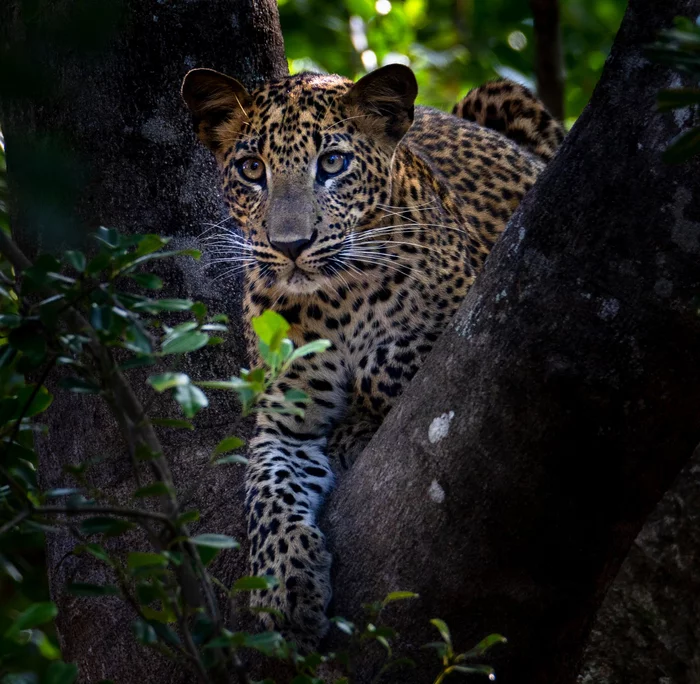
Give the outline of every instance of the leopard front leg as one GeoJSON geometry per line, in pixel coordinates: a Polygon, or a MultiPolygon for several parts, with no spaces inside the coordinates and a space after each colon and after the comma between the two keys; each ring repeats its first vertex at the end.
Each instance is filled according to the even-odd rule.
{"type": "Polygon", "coordinates": [[[324,496],[331,488],[333,479],[324,451],[326,439],[303,440],[265,433],[255,438],[247,483],[247,497],[251,568],[253,575],[274,575],[280,584],[272,590],[256,592],[251,598],[251,606],[276,609],[283,616],[282,620],[272,615],[260,615],[265,628],[287,631],[301,645],[312,645],[327,632],[326,609],[331,596],[330,575],[331,556],[325,548],[324,538],[316,523],[316,514],[324,496]]]}
{"type": "Polygon", "coordinates": [[[324,537],[316,522],[318,510],[333,484],[333,475],[326,456],[327,435],[333,423],[346,407],[346,387],[339,377],[330,377],[326,366],[322,374],[314,363],[294,368],[294,381],[282,383],[264,402],[269,409],[279,406],[283,393],[291,387],[302,389],[310,395],[311,400],[304,417],[263,413],[259,414],[255,436],[252,441],[246,484],[246,500],[251,569],[253,575],[272,575],[280,581],[275,589],[254,592],[251,598],[251,607],[273,609],[275,613],[261,614],[262,624],[269,629],[279,629],[305,650],[314,648],[329,628],[325,612],[331,596],[330,573],[331,557],[325,546],[324,537]]]}

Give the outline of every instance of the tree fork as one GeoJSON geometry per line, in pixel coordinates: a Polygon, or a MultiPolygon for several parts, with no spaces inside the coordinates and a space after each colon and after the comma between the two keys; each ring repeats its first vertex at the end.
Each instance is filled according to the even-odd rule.
{"type": "MultiPolygon", "coordinates": [[[[661,152],[679,130],[673,117],[655,112],[656,94],[679,76],[644,59],[643,48],[678,15],[700,15],[698,0],[632,0],[594,96],[556,157],[516,213],[461,308],[414,381],[331,499],[325,527],[332,529],[336,576],[335,614],[357,619],[359,605],[398,589],[420,592],[419,604],[398,606],[395,620],[406,652],[414,655],[421,644],[435,639],[427,619],[440,616],[452,627],[457,648],[466,649],[491,632],[502,632],[510,641],[492,659],[501,682],[523,684],[572,683],[598,606],[643,522],[700,441],[700,321],[693,301],[700,289],[700,206],[692,200],[700,190],[700,159],[674,167],[661,162],[661,152]]],[[[428,681],[432,653],[420,659],[418,670],[399,675],[405,684],[428,681]]],[[[367,681],[374,665],[367,663],[358,681],[367,681]]]]}

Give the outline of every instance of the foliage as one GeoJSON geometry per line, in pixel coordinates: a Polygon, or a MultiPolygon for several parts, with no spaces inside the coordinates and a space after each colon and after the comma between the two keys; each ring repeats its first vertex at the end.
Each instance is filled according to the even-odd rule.
{"type": "MultiPolygon", "coordinates": [[[[658,98],[658,111],[673,111],[683,120],[697,121],[697,116],[700,109],[700,15],[694,23],[683,17],[677,17],[675,24],[675,28],[661,32],[657,42],[646,50],[651,58],[691,77],[697,83],[696,87],[667,89],[660,92],[658,98]]],[[[683,162],[700,153],[700,125],[682,132],[670,144],[664,154],[664,160],[668,162],[683,162]]]]}
{"type": "MultiPolygon", "coordinates": [[[[316,70],[338,73],[354,79],[375,66],[399,61],[408,64],[414,69],[419,83],[419,103],[448,110],[471,88],[498,77],[510,77],[534,88],[534,40],[532,15],[528,1],[520,0],[491,0],[485,3],[469,0],[325,0],[278,0],[285,45],[291,71],[316,70]]],[[[566,74],[565,106],[570,126],[588,101],[599,76],[626,6],[625,0],[569,0],[560,3],[564,69],[566,74]]]]}
{"type": "MultiPolygon", "coordinates": [[[[203,304],[184,299],[155,298],[149,293],[164,286],[157,277],[141,269],[157,259],[200,255],[194,250],[167,251],[167,239],[154,235],[125,236],[103,227],[95,236],[97,251],[89,256],[79,251],[65,251],[62,260],[43,254],[31,264],[22,264],[23,256],[4,232],[1,245],[12,263],[3,262],[0,296],[0,474],[0,563],[4,593],[11,595],[0,614],[1,682],[73,683],[78,675],[76,666],[62,661],[51,626],[58,609],[46,596],[45,578],[36,575],[44,534],[69,534],[75,539],[73,554],[87,554],[104,564],[104,583],[70,583],[66,589],[75,596],[126,601],[134,611],[134,638],[192,671],[199,682],[224,682],[235,672],[240,682],[250,681],[241,656],[251,650],[289,662],[297,672],[294,684],[316,684],[318,666],[330,662],[351,676],[354,659],[368,642],[380,643],[387,651],[385,671],[411,662],[393,656],[391,642],[396,633],[380,620],[387,605],[416,595],[398,591],[367,607],[368,619],[363,630],[338,617],[334,623],[350,637],[343,652],[304,654],[277,632],[250,634],[223,623],[219,603],[243,592],[268,589],[278,583],[274,577],[244,577],[225,587],[207,568],[217,554],[237,550],[237,540],[217,532],[190,533],[189,525],[200,518],[199,510],[182,510],[155,427],[194,429],[191,419],[208,405],[207,390],[235,391],[246,411],[266,410],[262,397],[298,358],[324,352],[329,342],[321,340],[296,348],[286,336],[290,325],[271,310],[253,320],[264,365],[227,380],[194,380],[182,372],[157,373],[147,379],[154,392],[172,392],[185,418],[150,417],[129,389],[125,373],[219,343],[226,328],[226,317],[209,315],[203,304]],[[122,429],[126,447],[135,461],[150,464],[153,478],[133,489],[133,506],[121,505],[90,484],[89,472],[100,464],[88,458],[67,469],[73,486],[44,491],[38,486],[34,434],[44,429],[35,419],[50,408],[53,398],[45,384],[56,368],[61,368],[60,391],[95,395],[106,401],[122,429]],[[138,529],[145,531],[151,547],[117,552],[109,541],[138,529]]],[[[243,440],[233,435],[221,441],[211,453],[212,467],[244,463],[243,440]]],[[[303,415],[304,394],[296,391],[281,409],[303,415]]],[[[450,661],[450,671],[462,671],[450,661]]]]}

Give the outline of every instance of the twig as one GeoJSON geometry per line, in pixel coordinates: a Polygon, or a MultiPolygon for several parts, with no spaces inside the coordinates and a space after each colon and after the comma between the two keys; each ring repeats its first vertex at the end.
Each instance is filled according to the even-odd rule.
{"type": "Polygon", "coordinates": [[[73,508],[61,506],[40,506],[33,509],[40,514],[92,515],[97,514],[118,516],[127,518],[155,520],[164,524],[176,532],[176,529],[171,519],[166,515],[162,513],[116,506],[85,506],[77,508],[73,508]]]}
{"type": "Polygon", "coordinates": [[[30,510],[24,510],[19,513],[11,520],[1,527],[0,528],[0,537],[7,532],[27,518],[30,514],[30,510]]]}

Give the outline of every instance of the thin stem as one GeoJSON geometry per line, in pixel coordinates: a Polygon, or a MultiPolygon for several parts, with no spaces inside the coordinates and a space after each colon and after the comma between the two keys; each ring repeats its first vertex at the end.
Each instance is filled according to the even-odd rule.
{"type": "Polygon", "coordinates": [[[71,508],[60,506],[39,506],[34,509],[35,513],[44,514],[87,515],[97,514],[118,516],[127,518],[155,520],[168,526],[173,532],[177,531],[171,519],[166,515],[162,513],[116,506],[87,506],[80,508],[71,508]]]}
{"type": "Polygon", "coordinates": [[[11,520],[1,527],[0,528],[0,536],[1,536],[13,528],[27,518],[30,514],[30,510],[24,510],[19,513],[11,520]]]}

